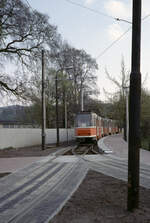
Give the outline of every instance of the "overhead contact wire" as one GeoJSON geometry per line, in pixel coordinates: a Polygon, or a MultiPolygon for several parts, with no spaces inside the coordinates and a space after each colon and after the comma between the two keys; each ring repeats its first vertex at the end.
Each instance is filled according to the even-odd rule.
{"type": "Polygon", "coordinates": [[[95,58],[98,59],[106,53],[104,52],[106,52],[114,45],[124,36],[130,31],[132,27],[129,28],[121,35],[114,41],[106,48],[95,58]]]}
{"type": "Polygon", "coordinates": [[[97,14],[99,14],[103,16],[108,17],[112,19],[117,19],[115,18],[114,17],[99,11],[88,7],[83,5],[79,3],[77,3],[73,1],[69,0],[64,0],[72,4],[80,7],[88,10],[93,12],[97,14]]]}
{"type": "MultiPolygon", "coordinates": [[[[113,42],[99,54],[96,58],[97,59],[98,59],[106,53],[104,52],[106,52],[114,45],[125,35],[130,31],[132,27],[129,28],[121,35],[113,42]]],[[[132,24],[132,23],[126,20],[121,20],[123,19],[116,18],[117,21],[125,21],[131,24],[132,24]]],[[[143,21],[149,17],[150,17],[150,14],[146,15],[146,16],[142,18],[142,22],[143,21]]]]}

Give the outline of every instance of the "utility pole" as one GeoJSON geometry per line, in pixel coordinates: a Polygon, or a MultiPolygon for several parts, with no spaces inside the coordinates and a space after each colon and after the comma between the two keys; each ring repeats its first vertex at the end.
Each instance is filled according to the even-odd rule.
{"type": "Polygon", "coordinates": [[[81,111],[84,111],[84,90],[82,86],[81,87],[81,111]]]}
{"type": "Polygon", "coordinates": [[[140,112],[141,90],[141,83],[140,62],[140,54],[141,32],[141,0],[133,0],[133,4],[132,35],[132,65],[130,79],[130,87],[129,108],[129,136],[128,157],[128,196],[127,207],[128,211],[133,211],[134,209],[139,207],[139,159],[140,157],[139,152],[141,144],[140,131],[140,112]]]}
{"type": "Polygon", "coordinates": [[[46,136],[45,132],[46,126],[46,117],[45,102],[45,82],[44,67],[44,50],[42,50],[42,150],[46,149],[45,148],[45,140],[46,136]]]}
{"type": "Polygon", "coordinates": [[[56,129],[57,141],[56,145],[59,146],[59,123],[58,114],[59,116],[58,111],[58,75],[59,69],[56,73],[55,80],[55,86],[56,90],[55,88],[56,92],[56,129]]]}
{"type": "Polygon", "coordinates": [[[65,93],[65,97],[64,95],[65,99],[65,104],[64,102],[65,106],[65,126],[66,132],[66,136],[67,146],[69,144],[68,135],[68,123],[67,118],[68,120],[67,113],[67,108],[66,95],[66,91],[65,93]]]}
{"type": "Polygon", "coordinates": [[[128,103],[129,93],[127,88],[126,90],[126,139],[128,144],[129,140],[129,101],[128,103]]]}

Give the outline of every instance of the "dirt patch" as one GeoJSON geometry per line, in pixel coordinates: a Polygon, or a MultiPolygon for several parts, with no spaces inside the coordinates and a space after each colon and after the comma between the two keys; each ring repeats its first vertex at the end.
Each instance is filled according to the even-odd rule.
{"type": "MultiPolygon", "coordinates": [[[[41,146],[35,146],[19,148],[12,148],[12,147],[0,150],[0,158],[4,158],[21,157],[31,157],[42,156],[46,156],[52,153],[57,151],[58,149],[59,151],[59,147],[56,147],[56,144],[52,144],[50,145],[46,145],[45,151],[44,149],[43,151],[41,146]]],[[[60,143],[60,149],[63,146],[67,146],[67,144],[66,143],[62,143],[61,145],[60,143]]]]}
{"type": "Polygon", "coordinates": [[[56,216],[48,223],[110,223],[150,223],[150,190],[146,189],[142,187],[140,189],[140,208],[132,213],[128,212],[126,207],[127,201],[127,186],[125,182],[116,179],[112,177],[106,176],[100,173],[93,171],[89,171],[89,172],[81,185],[57,216],[56,216]]]}
{"type": "Polygon", "coordinates": [[[49,149],[49,147],[44,150],[42,150],[41,146],[32,146],[33,147],[16,148],[18,149],[14,148],[9,148],[1,150],[0,151],[0,158],[18,157],[24,157],[41,156],[45,156],[57,150],[55,149],[57,148],[51,147],[49,149]]]}
{"type": "Polygon", "coordinates": [[[0,178],[1,178],[12,173],[8,172],[4,172],[6,173],[0,173],[0,178]]]}

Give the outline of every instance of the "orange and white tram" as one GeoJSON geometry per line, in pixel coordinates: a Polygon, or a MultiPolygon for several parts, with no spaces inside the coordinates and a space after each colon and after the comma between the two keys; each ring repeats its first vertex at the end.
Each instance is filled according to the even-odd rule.
{"type": "Polygon", "coordinates": [[[98,116],[96,113],[84,111],[77,114],[75,120],[75,136],[77,140],[77,141],[82,142],[96,141],[102,137],[104,136],[113,134],[118,133],[118,129],[116,121],[109,119],[103,118],[98,116]]]}

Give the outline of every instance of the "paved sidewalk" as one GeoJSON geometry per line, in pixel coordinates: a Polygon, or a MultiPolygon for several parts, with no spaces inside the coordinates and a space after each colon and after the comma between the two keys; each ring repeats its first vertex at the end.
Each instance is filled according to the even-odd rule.
{"type": "MultiPolygon", "coordinates": [[[[103,138],[104,140],[103,142],[105,145],[106,146],[113,151],[113,155],[118,156],[116,157],[124,158],[128,159],[128,147],[127,142],[124,141],[122,137],[123,136],[119,134],[119,135],[108,136],[108,137],[103,138]]],[[[140,160],[141,164],[145,164],[150,165],[150,151],[145,150],[141,149],[140,150],[140,160]]]]}
{"type": "Polygon", "coordinates": [[[0,179],[0,189],[1,193],[0,198],[0,222],[3,223],[13,222],[16,223],[26,223],[30,222],[34,223],[48,222],[51,217],[57,213],[64,204],[71,196],[78,187],[84,178],[88,170],[88,168],[78,159],[74,162],[57,162],[56,160],[62,153],[71,148],[67,147],[68,148],[62,148],[56,152],[46,157],[37,157],[13,158],[3,159],[3,170],[1,165],[1,170],[9,171],[16,170],[11,174],[7,176],[0,179]],[[25,166],[24,168],[18,169],[19,168],[25,166]]]}
{"type": "MultiPolygon", "coordinates": [[[[60,154],[64,152],[63,151],[67,149],[67,147],[59,147],[56,151],[51,153],[47,156],[28,157],[24,157],[2,158],[0,156],[0,173],[7,173],[5,172],[13,173],[18,170],[26,167],[30,165],[35,162],[45,159],[47,159],[47,157],[52,156],[56,154],[60,154]]],[[[69,150],[69,147],[68,148],[69,150]]]]}
{"type": "Polygon", "coordinates": [[[24,168],[29,165],[44,158],[45,157],[18,157],[16,158],[0,158],[0,173],[10,172],[11,173],[15,172],[17,170],[24,168]]]}
{"type": "Polygon", "coordinates": [[[71,196],[78,187],[84,178],[88,170],[86,166],[81,162],[69,163],[64,163],[52,162],[51,163],[52,159],[48,160],[44,159],[43,160],[35,163],[0,180],[0,189],[1,193],[0,200],[0,222],[3,223],[13,222],[16,223],[30,223],[28,222],[36,223],[49,222],[49,219],[53,217],[62,207],[65,203],[71,196]]]}

